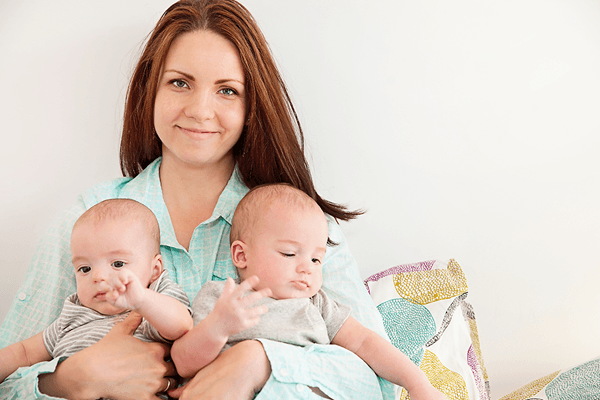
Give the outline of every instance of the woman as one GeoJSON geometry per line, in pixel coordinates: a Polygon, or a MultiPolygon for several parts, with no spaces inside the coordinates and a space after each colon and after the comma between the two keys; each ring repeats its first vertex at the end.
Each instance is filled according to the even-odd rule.
{"type": "MultiPolygon", "coordinates": [[[[84,210],[107,198],[124,197],[136,199],[151,208],[160,222],[161,246],[165,267],[192,300],[204,282],[234,276],[235,270],[229,256],[229,229],[234,208],[249,188],[262,183],[287,182],[306,192],[334,219],[349,220],[358,214],[321,198],[316,192],[303,151],[303,138],[300,124],[262,33],[247,10],[233,0],[178,1],[165,12],[149,39],[131,81],[126,104],[121,149],[121,168],[126,177],[101,184],[82,194],[77,205],[67,211],[41,243],[20,293],[27,293],[26,299],[15,301],[0,331],[3,346],[39,331],[59,313],[63,298],[75,289],[67,238],[74,221],[84,210]],[[27,314],[26,323],[14,324],[27,314]]],[[[379,398],[393,395],[384,381],[381,387],[373,373],[358,357],[334,346],[314,346],[308,350],[265,340],[242,342],[223,353],[174,395],[184,398],[250,398],[260,390],[259,399],[300,398],[379,398]]],[[[0,396],[7,392],[25,398],[47,395],[68,398],[144,399],[174,388],[174,365],[162,359],[168,355],[168,347],[140,342],[130,336],[139,321],[131,317],[96,344],[59,363],[51,362],[25,369],[0,385],[0,396]]],[[[339,245],[329,249],[323,268],[324,290],[336,299],[352,306],[354,316],[366,325],[383,333],[380,319],[359,278],[358,271],[336,223],[330,223],[330,238],[339,245]]]]}

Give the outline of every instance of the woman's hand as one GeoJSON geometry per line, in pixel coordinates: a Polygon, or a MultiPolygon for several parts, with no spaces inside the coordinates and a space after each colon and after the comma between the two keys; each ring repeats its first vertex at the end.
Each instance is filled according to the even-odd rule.
{"type": "Polygon", "coordinates": [[[146,343],[132,336],[141,321],[141,316],[133,311],[124,321],[115,325],[109,333],[97,343],[79,352],[60,363],[54,373],[41,375],[39,379],[39,388],[42,393],[58,397],[73,399],[85,399],[105,397],[122,400],[135,399],[158,399],[155,394],[175,385],[172,377],[176,375],[173,364],[164,360],[170,350],[168,345],[159,343],[146,343]]]}
{"type": "Polygon", "coordinates": [[[270,364],[261,343],[254,340],[248,340],[237,344],[222,353],[211,363],[197,373],[185,386],[169,392],[170,396],[184,400],[191,400],[252,399],[256,393],[260,391],[269,378],[271,373],[270,364]]]}

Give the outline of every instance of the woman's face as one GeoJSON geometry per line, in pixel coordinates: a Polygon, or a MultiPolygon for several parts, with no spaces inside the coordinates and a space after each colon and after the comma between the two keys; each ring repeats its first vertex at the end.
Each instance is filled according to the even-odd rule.
{"type": "Polygon", "coordinates": [[[154,124],[157,133],[162,142],[163,163],[177,162],[194,167],[231,167],[233,163],[232,149],[242,133],[245,121],[245,85],[244,75],[238,51],[230,41],[211,31],[201,30],[180,35],[172,44],[165,61],[158,87],[154,108],[154,124]]]}

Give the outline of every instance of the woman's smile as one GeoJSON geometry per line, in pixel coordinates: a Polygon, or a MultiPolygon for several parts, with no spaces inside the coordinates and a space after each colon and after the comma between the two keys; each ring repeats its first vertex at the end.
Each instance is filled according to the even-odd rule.
{"type": "Polygon", "coordinates": [[[187,128],[179,126],[178,127],[178,128],[188,135],[196,139],[200,139],[209,138],[219,133],[218,131],[214,130],[201,129],[187,128]]]}

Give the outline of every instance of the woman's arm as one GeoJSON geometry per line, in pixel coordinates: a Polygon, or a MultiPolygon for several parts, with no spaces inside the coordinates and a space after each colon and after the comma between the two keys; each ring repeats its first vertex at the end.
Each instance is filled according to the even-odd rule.
{"type": "Polygon", "coordinates": [[[8,376],[21,367],[30,366],[39,362],[48,361],[52,359],[45,346],[43,340],[43,334],[40,333],[32,337],[13,344],[0,350],[0,382],[3,382],[8,376]]]}
{"type": "Polygon", "coordinates": [[[169,348],[166,344],[154,343],[146,343],[134,338],[133,334],[141,322],[141,315],[132,312],[125,320],[118,324],[99,342],[75,354],[59,364],[54,372],[42,375],[39,379],[39,391],[43,394],[61,398],[76,399],[114,398],[119,400],[136,399],[159,399],[155,394],[167,387],[165,376],[175,376],[174,365],[163,360],[169,353],[169,348]]]}
{"type": "MultiPolygon", "coordinates": [[[[169,392],[172,397],[179,398],[183,400],[213,399],[217,400],[224,399],[253,399],[256,393],[262,389],[271,374],[270,364],[259,341],[248,340],[237,344],[223,352],[211,363],[201,370],[184,386],[169,392]]],[[[272,399],[292,398],[278,395],[272,399]]]]}

